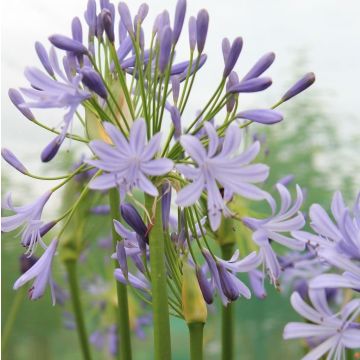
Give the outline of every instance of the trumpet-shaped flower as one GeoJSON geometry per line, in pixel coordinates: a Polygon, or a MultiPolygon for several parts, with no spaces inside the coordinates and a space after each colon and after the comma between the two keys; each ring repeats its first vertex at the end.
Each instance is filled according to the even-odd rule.
{"type": "Polygon", "coordinates": [[[3,208],[15,212],[15,214],[1,218],[1,223],[2,231],[7,232],[13,231],[21,226],[23,226],[21,242],[28,250],[27,251],[31,256],[36,246],[41,240],[43,223],[41,219],[42,212],[45,205],[53,192],[48,191],[34,202],[30,204],[18,207],[15,207],[12,202],[11,195],[10,193],[6,198],[3,204],[3,208]]]}
{"type": "Polygon", "coordinates": [[[304,250],[305,243],[285,235],[291,231],[300,229],[305,225],[305,220],[302,214],[299,210],[303,201],[303,197],[301,189],[297,185],[297,198],[293,204],[292,203],[290,194],[286,187],[278,183],[276,186],[281,198],[281,205],[278,213],[271,216],[265,219],[258,219],[246,217],[242,219],[245,225],[254,231],[252,236],[254,241],[259,245],[263,260],[269,272],[271,279],[275,284],[280,275],[281,268],[276,255],[271,245],[270,241],[274,241],[288,248],[295,250],[304,250]]]}
{"type": "Polygon", "coordinates": [[[336,360],[345,359],[345,351],[347,348],[351,349],[358,348],[360,343],[360,324],[354,321],[360,313],[360,299],[354,299],[345,305],[338,315],[332,313],[329,308],[326,300],[325,291],[314,291],[309,293],[313,306],[313,308],[305,302],[297,292],[293,293],[291,297],[291,303],[294,309],[309,322],[305,323],[295,322],[287,324],[284,330],[284,339],[305,338],[316,343],[315,347],[301,360],[314,360],[322,358],[323,355],[328,354],[327,359],[334,359],[336,360]]]}
{"type": "Polygon", "coordinates": [[[249,164],[256,156],[260,149],[259,143],[255,142],[251,147],[241,154],[237,154],[238,149],[241,141],[241,130],[235,126],[228,127],[220,152],[220,140],[213,125],[205,121],[204,126],[209,139],[208,149],[207,150],[197,137],[189,135],[185,135],[180,138],[181,144],[185,150],[196,163],[197,167],[181,164],[175,166],[184,176],[193,182],[179,191],[176,202],[181,206],[191,206],[199,199],[204,189],[207,191],[207,197],[208,213],[211,227],[214,231],[219,227],[221,219],[221,215],[229,216],[230,212],[226,206],[222,195],[219,188],[218,183],[225,189],[225,199],[230,198],[232,193],[235,193],[254,200],[268,199],[269,195],[264,191],[252,184],[264,181],[267,177],[269,172],[268,167],[262,164],[249,164]]]}
{"type": "Polygon", "coordinates": [[[31,280],[35,279],[33,284],[29,291],[29,297],[32,301],[38,299],[43,296],[46,289],[47,284],[50,284],[53,305],[55,305],[56,298],[55,295],[54,284],[52,278],[52,264],[58,243],[58,239],[53,239],[52,241],[43,254],[32,267],[17,279],[13,287],[16,290],[23,285],[31,280]]]}
{"type": "Polygon", "coordinates": [[[130,131],[129,142],[119,130],[109,123],[105,123],[104,126],[114,145],[110,145],[100,140],[92,141],[90,147],[99,159],[97,160],[87,160],[88,163],[106,172],[90,182],[90,188],[101,190],[119,187],[122,194],[132,190],[135,186],[150,195],[157,196],[159,192],[146,176],[153,176],[164,175],[173,169],[173,162],[167,158],[153,159],[155,155],[160,149],[161,134],[157,133],[146,146],[146,125],[144,119],[139,119],[134,122],[130,131]]]}

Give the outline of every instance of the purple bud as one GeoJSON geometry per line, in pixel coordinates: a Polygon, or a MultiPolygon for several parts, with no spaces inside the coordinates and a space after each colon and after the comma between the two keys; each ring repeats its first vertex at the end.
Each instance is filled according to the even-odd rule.
{"type": "Polygon", "coordinates": [[[22,255],[21,255],[19,259],[20,263],[20,270],[21,274],[23,274],[29,270],[37,261],[38,259],[34,256],[28,256],[24,254],[22,255]]]}
{"type": "Polygon", "coordinates": [[[128,268],[126,255],[124,241],[118,241],[116,247],[116,254],[118,262],[123,273],[126,279],[127,277],[128,279],[128,268]]]}
{"type": "Polygon", "coordinates": [[[127,38],[128,34],[126,29],[122,21],[120,19],[119,24],[119,37],[120,45],[122,45],[123,41],[127,38]]]}
{"type": "Polygon", "coordinates": [[[25,167],[17,158],[11,151],[5,148],[2,148],[1,150],[1,154],[4,160],[9,164],[20,172],[27,175],[28,171],[25,167]]]}
{"type": "Polygon", "coordinates": [[[173,106],[170,111],[170,113],[174,128],[174,136],[175,140],[178,140],[180,138],[181,134],[181,116],[179,111],[177,107],[173,106]]]}
{"type": "Polygon", "coordinates": [[[223,77],[226,78],[230,73],[233,69],[238,59],[242,49],[243,43],[243,41],[241,37],[239,37],[234,40],[229,52],[229,53],[226,59],[225,66],[223,74],[223,77]]]}
{"type": "Polygon", "coordinates": [[[173,36],[172,40],[173,44],[176,44],[180,36],[182,29],[184,21],[186,10],[186,0],[178,0],[176,7],[175,13],[174,24],[173,36]]]}
{"type": "Polygon", "coordinates": [[[221,287],[225,295],[230,301],[234,301],[240,296],[240,292],[238,288],[231,277],[229,272],[228,271],[221,263],[217,263],[216,265],[217,267],[221,285],[221,287]]]}
{"type": "Polygon", "coordinates": [[[87,7],[86,11],[84,15],[86,21],[89,27],[89,38],[93,38],[96,32],[97,21],[96,10],[96,1],[94,0],[88,0],[87,7]]]}
{"type": "Polygon", "coordinates": [[[171,79],[171,83],[173,98],[174,103],[176,104],[178,100],[180,89],[180,81],[178,76],[172,76],[171,79]]]}
{"type": "Polygon", "coordinates": [[[300,93],[305,90],[312,85],[315,81],[315,74],[312,72],[306,74],[288,90],[281,98],[282,102],[284,102],[299,94],[300,93]]]}
{"type": "Polygon", "coordinates": [[[84,67],[79,71],[82,75],[82,81],[84,85],[104,99],[108,98],[107,97],[107,92],[100,75],[94,70],[89,67],[84,67]]]}
{"type": "Polygon", "coordinates": [[[214,290],[211,286],[210,283],[206,277],[203,270],[199,267],[197,265],[196,269],[196,273],[199,285],[205,301],[207,304],[211,304],[213,302],[214,298],[214,290]]]}
{"type": "Polygon", "coordinates": [[[40,60],[43,66],[50,76],[54,76],[54,72],[50,63],[49,59],[48,54],[45,48],[40,42],[36,42],[35,45],[35,49],[40,60]]]}
{"type": "Polygon", "coordinates": [[[126,38],[124,38],[118,50],[117,51],[117,55],[120,63],[122,62],[129,53],[133,47],[131,39],[128,35],[126,38]]]}
{"type": "Polygon", "coordinates": [[[271,52],[262,56],[255,64],[245,76],[242,80],[243,81],[250,80],[248,79],[256,78],[265,72],[272,64],[275,59],[275,53],[271,52]]]}
{"type": "Polygon", "coordinates": [[[295,176],[291,174],[290,174],[286,176],[285,176],[277,181],[277,184],[283,184],[281,185],[286,186],[290,184],[295,178],[295,176]]]}
{"type": "Polygon", "coordinates": [[[166,26],[162,31],[160,35],[160,44],[159,65],[159,69],[160,73],[164,73],[169,61],[172,43],[172,32],[170,27],[166,26]]]}
{"type": "Polygon", "coordinates": [[[104,30],[102,21],[101,12],[97,17],[97,18],[96,35],[99,41],[103,38],[102,37],[104,30]]]}
{"type": "Polygon", "coordinates": [[[208,12],[204,9],[203,9],[199,11],[196,22],[196,28],[197,44],[198,52],[201,54],[204,48],[208,30],[209,20],[209,16],[208,12]]]}
{"type": "Polygon", "coordinates": [[[273,124],[279,122],[283,120],[283,118],[282,114],[274,110],[264,109],[254,109],[256,110],[251,110],[243,111],[237,114],[236,113],[236,118],[238,118],[247,119],[258,123],[267,124],[273,124]]]}
{"type": "Polygon", "coordinates": [[[147,228],[141,217],[134,206],[132,204],[128,203],[123,203],[120,207],[121,214],[126,223],[142,238],[147,238],[148,229],[147,228]]]}
{"type": "Polygon", "coordinates": [[[256,92],[264,90],[270,86],[271,86],[272,82],[271,78],[267,77],[263,77],[261,78],[256,78],[244,81],[241,82],[235,85],[228,90],[228,93],[245,93],[256,92]]]}
{"type": "Polygon", "coordinates": [[[118,5],[118,10],[122,21],[129,34],[133,36],[134,34],[133,30],[132,21],[131,15],[128,7],[126,3],[122,2],[121,1],[118,5]]]}
{"type": "Polygon", "coordinates": [[[196,19],[195,17],[191,16],[189,20],[189,42],[191,51],[195,50],[197,34],[196,29],[197,26],[196,19]]]}
{"type": "Polygon", "coordinates": [[[101,15],[102,25],[109,40],[112,44],[115,40],[114,29],[114,26],[111,13],[108,9],[104,9],[101,11],[101,15]]]}
{"type": "Polygon", "coordinates": [[[72,26],[72,35],[73,39],[81,43],[82,43],[82,37],[83,39],[82,32],[82,26],[79,18],[78,17],[74,17],[76,18],[73,18],[71,26],[72,26]]]}
{"type": "Polygon", "coordinates": [[[49,41],[56,47],[60,49],[68,51],[73,52],[78,55],[85,54],[88,52],[87,48],[80,42],[78,41],[62,35],[53,35],[49,37],[49,41]]]}
{"type": "Polygon", "coordinates": [[[52,160],[56,155],[63,141],[63,140],[60,135],[56,137],[44,148],[44,149],[41,154],[41,158],[42,162],[48,162],[52,160]]]}
{"type": "MultiPolygon", "coordinates": [[[[229,74],[228,81],[226,85],[226,91],[228,92],[229,89],[235,85],[239,83],[239,79],[237,73],[233,71],[229,74]]],[[[234,95],[229,97],[226,104],[228,114],[229,113],[233,110],[236,100],[236,96],[234,95]]]]}
{"type": "Polygon", "coordinates": [[[164,10],[161,15],[161,28],[159,29],[160,31],[167,26],[171,27],[170,26],[170,16],[168,11],[166,10],[164,10]]]}
{"type": "Polygon", "coordinates": [[[141,4],[138,10],[136,17],[135,17],[136,19],[134,23],[135,30],[136,30],[138,22],[141,25],[145,19],[148,13],[149,9],[149,8],[148,4],[144,3],[142,4],[141,4]]]}
{"type": "MultiPolygon", "coordinates": [[[[196,69],[197,72],[205,63],[207,59],[207,55],[206,54],[202,54],[200,57],[200,60],[198,65],[196,68],[196,63],[193,63],[190,72],[190,76],[194,74],[196,69]]],[[[181,82],[186,79],[188,71],[188,69],[186,69],[180,76],[179,81],[180,79],[180,83],[181,82]]]]}
{"type": "Polygon", "coordinates": [[[25,101],[21,94],[18,90],[14,89],[9,89],[8,94],[10,99],[17,109],[27,118],[31,121],[33,121],[36,119],[35,118],[32,112],[28,108],[23,105],[25,102],[25,101]],[[23,106],[18,106],[21,105],[23,106]]]}
{"type": "Polygon", "coordinates": [[[166,181],[162,186],[161,196],[162,202],[162,209],[161,207],[162,213],[162,219],[163,229],[168,231],[169,225],[170,210],[171,204],[171,185],[169,181],[166,181]]]}
{"type": "Polygon", "coordinates": [[[229,55],[230,49],[231,47],[230,42],[228,38],[224,38],[222,41],[222,51],[223,55],[224,63],[226,66],[227,59],[229,55]]]}

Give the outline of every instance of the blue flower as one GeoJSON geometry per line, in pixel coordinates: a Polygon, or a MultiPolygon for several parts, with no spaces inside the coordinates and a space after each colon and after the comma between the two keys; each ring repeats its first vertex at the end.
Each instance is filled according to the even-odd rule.
{"type": "Polygon", "coordinates": [[[269,274],[271,280],[275,284],[280,275],[281,269],[278,259],[271,245],[270,241],[274,241],[288,248],[295,250],[304,250],[305,244],[301,241],[285,235],[287,233],[292,231],[301,229],[305,224],[305,220],[302,214],[299,210],[303,201],[303,197],[301,189],[297,185],[297,198],[293,205],[290,194],[286,187],[278,183],[276,187],[280,195],[281,201],[281,205],[278,213],[264,219],[259,219],[244,217],[242,220],[244,224],[254,231],[252,236],[254,241],[260,248],[260,252],[269,274]]]}
{"type": "Polygon", "coordinates": [[[21,242],[27,249],[27,251],[31,256],[39,242],[43,245],[41,238],[44,232],[42,231],[43,223],[41,219],[42,212],[45,205],[52,193],[51,191],[47,191],[39,198],[34,202],[30,204],[18,207],[15,207],[12,202],[11,194],[7,195],[3,204],[2,207],[8,210],[15,212],[15,214],[1,218],[1,226],[3,232],[9,232],[23,226],[22,233],[21,242]]]}
{"type": "Polygon", "coordinates": [[[221,215],[229,216],[231,214],[226,205],[217,183],[219,183],[225,190],[225,200],[230,199],[233,193],[238,194],[250,199],[257,200],[269,198],[268,194],[252,184],[264,181],[267,177],[269,171],[268,167],[262,164],[249,164],[256,156],[260,149],[259,143],[255,142],[251,147],[241,154],[236,154],[239,148],[241,140],[241,130],[236,126],[230,126],[227,130],[220,152],[219,150],[220,140],[213,125],[209,122],[205,122],[204,127],[209,138],[209,144],[207,150],[197,137],[189,135],[184,135],[180,137],[180,142],[184,149],[196,163],[198,167],[194,167],[187,165],[179,164],[175,167],[187,178],[193,182],[179,191],[176,202],[181,206],[189,206],[194,204],[200,197],[205,188],[207,191],[207,196],[208,214],[211,227],[214,231],[219,227],[221,220],[221,215]]]}
{"type": "Polygon", "coordinates": [[[58,243],[58,239],[53,239],[52,241],[43,254],[31,268],[18,278],[14,284],[13,288],[16,290],[23,285],[28,282],[34,279],[34,282],[32,286],[29,291],[29,297],[32,301],[38,299],[43,296],[47,285],[50,284],[53,305],[55,305],[56,300],[53,280],[52,277],[52,266],[53,258],[55,254],[58,243]]]}
{"type": "Polygon", "coordinates": [[[332,313],[326,301],[325,291],[311,291],[309,294],[313,307],[309,306],[301,297],[297,292],[293,293],[291,297],[291,303],[294,309],[309,322],[305,323],[295,322],[286,325],[283,335],[284,339],[305,338],[315,342],[315,347],[301,360],[314,360],[322,358],[322,356],[328,353],[327,359],[334,359],[338,360],[345,359],[345,348],[354,349],[359,347],[360,329],[359,324],[354,321],[360,313],[360,299],[354,299],[345,305],[339,314],[332,313]]]}
{"type": "Polygon", "coordinates": [[[104,123],[104,126],[114,145],[110,145],[100,140],[90,142],[91,149],[100,160],[87,160],[88,163],[106,172],[90,182],[90,188],[101,190],[119,187],[122,194],[132,190],[135,187],[140,189],[149,195],[158,196],[158,190],[146,176],[155,176],[164,175],[173,169],[173,162],[167,158],[153,159],[155,155],[160,149],[161,133],[155,134],[146,146],[146,125],[144,119],[137,119],[133,124],[130,133],[128,141],[119,130],[109,123],[104,123]]]}

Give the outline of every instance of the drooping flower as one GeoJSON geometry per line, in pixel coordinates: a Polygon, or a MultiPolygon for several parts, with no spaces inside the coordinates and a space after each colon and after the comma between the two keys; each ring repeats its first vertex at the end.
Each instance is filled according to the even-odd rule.
{"type": "Polygon", "coordinates": [[[230,260],[224,260],[220,258],[214,258],[207,249],[203,249],[202,252],[206,262],[211,278],[210,282],[207,280],[203,270],[197,268],[197,275],[199,280],[200,287],[203,293],[204,299],[208,302],[212,298],[211,294],[213,294],[216,288],[220,296],[222,302],[224,306],[242,296],[248,299],[251,297],[251,293],[247,286],[235,275],[238,273],[249,272],[255,269],[261,263],[261,258],[255,252],[251,253],[242,259],[239,259],[240,255],[238,249],[233,255],[230,260]]]}
{"type": "Polygon", "coordinates": [[[213,125],[205,121],[204,126],[210,141],[207,150],[197,137],[189,135],[185,135],[181,137],[180,142],[185,150],[197,164],[197,168],[187,165],[179,164],[175,167],[186,177],[194,182],[179,191],[176,202],[181,206],[189,206],[195,203],[201,195],[205,188],[207,192],[208,213],[211,227],[214,231],[219,227],[221,219],[221,215],[229,216],[230,212],[226,206],[223,198],[218,187],[217,182],[225,189],[225,199],[230,199],[232,192],[250,199],[256,200],[269,199],[269,195],[264,191],[252,184],[264,181],[268,175],[268,167],[262,164],[248,164],[255,158],[259,151],[260,147],[259,143],[255,142],[251,147],[241,154],[237,154],[238,149],[241,141],[241,130],[235,126],[229,126],[227,131],[220,152],[219,150],[220,140],[213,125]]]}
{"type": "Polygon", "coordinates": [[[345,351],[347,348],[351,349],[358,348],[360,343],[360,324],[354,321],[360,313],[360,299],[355,299],[346,304],[342,309],[338,315],[331,312],[326,300],[325,291],[319,291],[314,291],[309,293],[313,306],[313,308],[305,302],[297,292],[293,293],[291,297],[291,304],[296,311],[310,323],[302,323],[296,322],[287,324],[283,335],[284,339],[305,338],[315,343],[315,347],[301,360],[314,360],[322,358],[323,355],[328,354],[326,359],[331,359],[338,360],[345,359],[345,351]]]}
{"type": "Polygon", "coordinates": [[[21,239],[21,243],[27,248],[27,252],[31,255],[34,251],[38,243],[44,245],[41,240],[43,223],[41,219],[42,212],[45,205],[52,193],[51,191],[47,191],[39,198],[34,202],[30,204],[18,207],[15,207],[12,202],[11,194],[7,195],[3,204],[3,208],[15,212],[15,214],[1,218],[1,223],[2,231],[9,232],[23,226],[21,239]]]}
{"type": "Polygon", "coordinates": [[[160,149],[161,133],[155,134],[146,146],[146,125],[144,119],[138,119],[133,124],[130,133],[128,141],[119,130],[109,123],[105,123],[104,126],[114,145],[110,145],[100,140],[92,141],[89,145],[99,159],[97,160],[87,160],[88,163],[106,172],[90,182],[90,188],[100,190],[109,189],[115,187],[119,187],[122,194],[132,190],[135,187],[140,189],[149,195],[158,196],[158,191],[154,185],[148,180],[147,176],[153,176],[164,175],[173,169],[173,162],[167,158],[153,159],[155,155],[160,149]]]}
{"type": "Polygon", "coordinates": [[[29,291],[29,297],[32,301],[38,299],[43,296],[44,293],[48,284],[50,285],[51,292],[53,305],[55,305],[56,299],[54,289],[54,285],[52,277],[52,264],[58,243],[58,241],[55,237],[40,258],[36,262],[33,266],[17,279],[13,287],[16,290],[23,285],[31,280],[35,279],[32,286],[29,291]]]}
{"type": "Polygon", "coordinates": [[[278,213],[271,216],[265,219],[258,219],[246,217],[242,219],[243,223],[253,231],[252,237],[255,243],[260,247],[260,251],[272,281],[274,284],[280,275],[281,268],[275,252],[271,246],[271,241],[274,241],[288,248],[295,250],[303,250],[306,245],[302,242],[286,235],[289,232],[301,229],[305,224],[305,220],[301,212],[299,211],[303,201],[303,197],[302,192],[299,186],[296,187],[297,191],[297,200],[292,204],[290,193],[285,186],[278,184],[276,186],[281,198],[281,205],[278,213]]]}

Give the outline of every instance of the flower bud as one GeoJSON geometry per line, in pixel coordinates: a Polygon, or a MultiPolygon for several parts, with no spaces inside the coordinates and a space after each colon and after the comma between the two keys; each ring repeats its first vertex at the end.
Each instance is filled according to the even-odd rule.
{"type": "Polygon", "coordinates": [[[224,63],[226,66],[227,59],[229,55],[231,44],[230,46],[230,42],[228,38],[224,38],[222,41],[222,51],[223,55],[224,63]]]}
{"type": "Polygon", "coordinates": [[[114,43],[115,40],[114,27],[112,16],[111,12],[107,9],[104,9],[101,11],[101,15],[102,25],[108,38],[111,43],[114,43]]]}
{"type": "Polygon", "coordinates": [[[35,121],[35,118],[33,114],[28,107],[24,106],[25,101],[21,94],[18,90],[14,89],[9,89],[8,94],[11,101],[20,112],[27,118],[31,121],[35,121]]]}
{"type": "Polygon", "coordinates": [[[57,136],[45,147],[41,154],[41,161],[44,162],[48,162],[52,160],[56,155],[63,141],[64,140],[60,137],[62,136],[57,136]]]}
{"type": "Polygon", "coordinates": [[[178,0],[177,3],[175,12],[174,23],[174,27],[172,39],[173,44],[176,44],[180,36],[182,29],[184,21],[186,10],[186,0],[178,0]]]}
{"type": "Polygon", "coordinates": [[[203,9],[199,11],[196,22],[196,28],[197,44],[198,52],[201,54],[204,48],[208,30],[209,20],[209,15],[207,11],[203,9]]]}
{"type": "Polygon", "coordinates": [[[81,68],[80,73],[82,76],[82,81],[84,85],[104,99],[108,98],[107,97],[107,91],[103,82],[100,75],[94,70],[89,67],[85,67],[81,68]]]}
{"type": "Polygon", "coordinates": [[[132,21],[129,9],[126,3],[122,2],[121,1],[118,5],[118,9],[121,19],[121,20],[129,34],[133,36],[134,34],[133,30],[132,21]]]}
{"type": "Polygon", "coordinates": [[[176,105],[179,97],[180,87],[180,80],[178,76],[172,76],[171,79],[171,87],[173,96],[173,100],[176,105]]]}
{"type": "Polygon", "coordinates": [[[159,65],[159,70],[161,74],[164,73],[169,61],[172,43],[171,41],[172,39],[172,32],[170,27],[166,26],[162,31],[160,35],[160,44],[159,65]]]}
{"type": "Polygon", "coordinates": [[[141,217],[134,206],[132,204],[128,203],[123,203],[120,207],[121,214],[126,223],[141,237],[144,239],[147,239],[147,236],[148,230],[146,226],[141,217]]]}
{"type": "Polygon", "coordinates": [[[185,321],[189,324],[194,323],[205,323],[207,319],[207,307],[202,294],[196,275],[194,268],[190,266],[187,262],[184,261],[182,271],[183,271],[182,284],[182,301],[183,313],[185,321]]]}
{"type": "Polygon", "coordinates": [[[279,122],[283,120],[283,118],[282,114],[274,110],[266,109],[258,109],[256,110],[249,110],[241,112],[236,115],[236,118],[241,118],[250,120],[254,122],[270,125],[279,122]]]}
{"type": "Polygon", "coordinates": [[[71,26],[72,26],[72,35],[73,39],[81,43],[82,43],[83,36],[82,35],[82,26],[79,18],[78,17],[74,17],[76,18],[73,18],[71,26]]]}
{"type": "Polygon", "coordinates": [[[85,54],[88,52],[87,48],[80,42],[67,37],[62,35],[53,35],[49,37],[49,41],[56,47],[63,50],[73,52],[78,55],[85,54]]]}
{"type": "Polygon", "coordinates": [[[191,16],[189,20],[189,26],[188,24],[189,30],[189,43],[191,51],[194,51],[196,44],[196,37],[197,39],[196,30],[196,26],[197,28],[196,22],[196,18],[192,16],[191,16]]]}
{"type": "Polygon", "coordinates": [[[3,158],[7,163],[20,172],[27,175],[28,171],[26,168],[17,158],[11,151],[5,148],[2,148],[1,150],[1,154],[3,158]]]}
{"type": "Polygon", "coordinates": [[[128,268],[126,255],[124,241],[122,240],[123,241],[118,241],[116,247],[116,254],[119,265],[126,279],[127,277],[128,279],[128,268]]]}
{"type": "Polygon", "coordinates": [[[235,301],[240,296],[240,292],[238,287],[236,285],[231,276],[229,272],[221,263],[217,262],[216,265],[218,270],[221,286],[222,289],[226,297],[231,301],[235,301]]]}
{"type": "Polygon", "coordinates": [[[238,59],[242,49],[243,43],[243,41],[241,37],[237,37],[234,41],[229,51],[229,53],[227,57],[225,62],[225,66],[223,74],[223,77],[226,78],[230,73],[233,69],[238,59]]]}
{"type": "Polygon", "coordinates": [[[249,80],[253,78],[256,78],[265,72],[271,65],[275,59],[275,53],[274,55],[273,51],[262,56],[244,77],[242,80],[243,81],[249,80]]]}
{"type": "Polygon", "coordinates": [[[202,292],[204,299],[207,304],[211,304],[213,302],[214,298],[214,288],[206,277],[205,273],[204,273],[203,269],[197,266],[196,269],[196,273],[199,285],[202,292]]]}
{"type": "Polygon", "coordinates": [[[288,101],[288,100],[302,92],[312,85],[315,81],[315,74],[312,72],[306,74],[297,82],[282,96],[281,101],[283,102],[288,101]]]}
{"type": "Polygon", "coordinates": [[[39,59],[43,66],[50,76],[54,76],[54,72],[49,59],[48,54],[45,48],[41,43],[37,41],[35,44],[35,49],[39,58],[39,59]]]}
{"type": "Polygon", "coordinates": [[[170,113],[174,128],[174,136],[175,140],[178,140],[180,138],[181,134],[181,116],[179,110],[178,111],[177,107],[174,106],[172,107],[171,108],[170,113]]]}
{"type": "Polygon", "coordinates": [[[256,78],[240,82],[240,83],[235,85],[228,90],[228,93],[245,93],[256,92],[264,90],[269,87],[272,83],[272,82],[271,78],[267,77],[263,77],[261,78],[256,78]]]}
{"type": "Polygon", "coordinates": [[[94,0],[88,0],[87,8],[84,14],[84,17],[89,28],[89,38],[92,40],[95,35],[96,31],[97,22],[96,9],[96,1],[94,0]]]}

